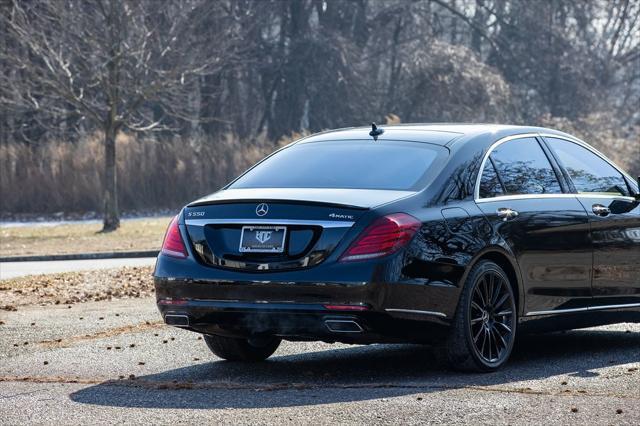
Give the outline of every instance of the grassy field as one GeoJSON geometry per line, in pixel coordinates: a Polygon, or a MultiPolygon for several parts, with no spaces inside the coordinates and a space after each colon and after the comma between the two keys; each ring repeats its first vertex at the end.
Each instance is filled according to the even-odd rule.
{"type": "Polygon", "coordinates": [[[52,226],[6,227],[0,228],[0,257],[11,256],[62,254],[98,252],[110,252],[140,250],[159,250],[165,231],[171,218],[167,217],[149,218],[123,221],[120,228],[116,231],[104,234],[99,232],[102,226],[100,223],[84,224],[69,224],[52,226]]]}

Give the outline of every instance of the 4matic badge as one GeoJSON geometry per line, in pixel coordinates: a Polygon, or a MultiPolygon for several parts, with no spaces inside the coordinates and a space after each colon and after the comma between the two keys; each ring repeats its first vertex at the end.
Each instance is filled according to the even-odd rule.
{"type": "Polygon", "coordinates": [[[349,215],[332,213],[328,215],[330,218],[339,219],[344,219],[353,220],[354,218],[354,216],[353,215],[349,215]]]}

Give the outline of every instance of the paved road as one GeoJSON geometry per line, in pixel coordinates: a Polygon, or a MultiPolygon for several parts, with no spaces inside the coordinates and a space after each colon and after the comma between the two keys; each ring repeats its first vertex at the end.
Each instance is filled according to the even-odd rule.
{"type": "Polygon", "coordinates": [[[147,258],[100,259],[78,260],[50,261],[24,262],[0,262],[0,279],[6,279],[23,276],[37,274],[80,271],[96,269],[106,269],[127,266],[139,266],[154,265],[156,257],[149,257],[147,258]]]}
{"type": "Polygon", "coordinates": [[[511,363],[501,372],[486,375],[451,373],[437,364],[428,348],[412,345],[347,346],[318,343],[284,343],[267,363],[239,364],[216,360],[196,334],[158,324],[159,316],[151,298],[121,301],[84,303],[67,308],[62,306],[21,308],[16,312],[0,312],[0,376],[0,423],[12,424],[35,423],[79,424],[148,423],[306,424],[433,423],[503,424],[640,424],[640,324],[626,324],[558,334],[520,338],[511,363]]]}

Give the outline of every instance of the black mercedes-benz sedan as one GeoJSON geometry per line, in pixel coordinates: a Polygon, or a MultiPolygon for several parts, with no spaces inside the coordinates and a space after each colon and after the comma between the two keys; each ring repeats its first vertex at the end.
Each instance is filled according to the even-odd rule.
{"type": "Polygon", "coordinates": [[[202,334],[211,351],[227,360],[256,361],[268,358],[283,339],[355,343],[411,342],[432,344],[452,368],[475,371],[493,371],[508,361],[517,333],[596,326],[612,322],[640,322],[640,193],[637,182],[599,152],[574,136],[545,128],[498,125],[432,124],[355,128],[326,132],[303,138],[270,155],[216,193],[188,204],[171,222],[154,270],[157,304],[166,323],[202,334]]]}

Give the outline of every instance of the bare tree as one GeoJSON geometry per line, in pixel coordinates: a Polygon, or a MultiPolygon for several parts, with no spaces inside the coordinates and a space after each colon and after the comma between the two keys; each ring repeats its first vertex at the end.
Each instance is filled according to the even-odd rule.
{"type": "Polygon", "coordinates": [[[4,64],[20,74],[20,78],[4,72],[0,77],[0,100],[6,109],[32,109],[40,115],[76,113],[104,131],[105,164],[103,185],[104,199],[103,231],[108,232],[119,228],[119,217],[116,168],[116,137],[119,130],[151,131],[166,125],[168,117],[190,118],[189,85],[199,77],[218,72],[233,61],[235,48],[239,46],[233,34],[234,26],[225,3],[191,0],[176,2],[149,0],[86,0],[81,2],[66,0],[23,2],[14,0],[1,19],[7,38],[1,59],[4,64]],[[206,25],[207,31],[200,31],[206,25]]]}
{"type": "Polygon", "coordinates": [[[640,97],[640,0],[545,1],[511,0],[0,0],[0,149],[18,149],[24,156],[0,155],[0,214],[95,210],[105,207],[105,230],[117,227],[118,198],[123,209],[174,208],[185,202],[186,192],[219,185],[246,166],[247,152],[265,152],[275,147],[279,138],[295,132],[369,123],[393,114],[403,121],[501,121],[544,125],[563,129],[594,143],[634,173],[639,173],[640,97]],[[97,130],[105,135],[106,168],[103,178],[84,179],[81,191],[61,189],[71,174],[68,166],[64,180],[58,170],[69,164],[68,157],[52,158],[47,173],[48,150],[60,141],[89,142],[81,147],[65,144],[66,153],[79,153],[93,142],[84,136],[97,130]],[[156,147],[163,151],[161,180],[153,167],[132,167],[143,160],[123,161],[124,148],[118,151],[118,169],[131,182],[147,182],[145,194],[122,178],[116,187],[114,139],[119,130],[124,133],[160,130],[151,138],[129,138],[140,144],[140,151],[129,151],[145,160],[156,147]],[[200,186],[165,190],[198,169],[200,186]],[[30,182],[24,197],[14,182],[30,182]],[[105,197],[91,192],[92,187],[104,188],[105,197]],[[172,159],[182,167],[171,168],[172,159]]]}

